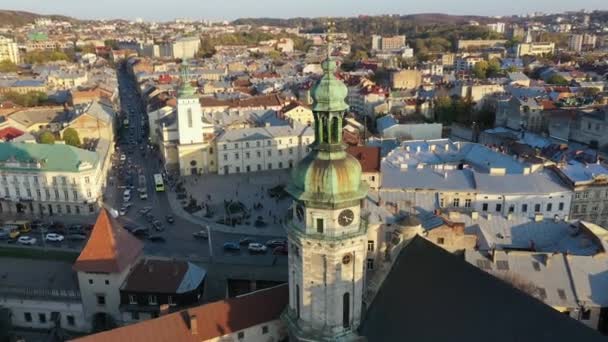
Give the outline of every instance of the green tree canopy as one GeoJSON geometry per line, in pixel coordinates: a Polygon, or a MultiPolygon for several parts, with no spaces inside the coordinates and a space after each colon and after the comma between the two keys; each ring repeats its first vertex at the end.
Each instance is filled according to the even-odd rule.
{"type": "Polygon", "coordinates": [[[501,70],[501,66],[500,61],[496,58],[492,58],[488,63],[487,73],[487,77],[496,77],[500,75],[501,70]]]}
{"type": "Polygon", "coordinates": [[[481,62],[476,63],[472,70],[472,72],[474,77],[480,79],[484,79],[487,77],[489,65],[488,62],[484,61],[479,61],[481,62]]]}
{"type": "Polygon", "coordinates": [[[562,76],[558,74],[553,74],[548,78],[546,82],[549,84],[560,85],[568,85],[568,81],[562,76]]]}
{"type": "Polygon", "coordinates": [[[26,53],[24,57],[24,61],[29,64],[41,64],[53,61],[68,60],[70,59],[68,55],[64,52],[56,50],[55,51],[36,50],[30,51],[26,53]]]}
{"type": "Polygon", "coordinates": [[[0,61],[0,71],[1,73],[14,72],[18,71],[18,66],[10,60],[7,59],[5,60],[0,61]]]}
{"type": "Polygon", "coordinates": [[[71,146],[80,147],[81,143],[78,133],[75,129],[70,127],[65,130],[63,134],[63,139],[66,144],[71,146]]]}
{"type": "Polygon", "coordinates": [[[10,92],[4,93],[1,97],[5,99],[24,107],[32,107],[41,105],[48,101],[48,97],[46,93],[38,91],[32,91],[25,94],[18,93],[11,91],[10,92]]]}
{"type": "Polygon", "coordinates": [[[39,137],[39,142],[43,144],[54,144],[55,142],[55,137],[51,132],[47,131],[44,131],[39,137]]]}

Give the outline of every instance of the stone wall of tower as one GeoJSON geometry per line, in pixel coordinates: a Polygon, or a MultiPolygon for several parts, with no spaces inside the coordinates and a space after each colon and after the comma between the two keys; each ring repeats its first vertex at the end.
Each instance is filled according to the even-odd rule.
{"type": "Polygon", "coordinates": [[[348,330],[352,331],[359,325],[360,321],[365,268],[366,245],[367,241],[364,235],[338,241],[326,241],[290,235],[289,277],[291,294],[290,299],[290,308],[297,313],[297,288],[299,288],[300,314],[300,324],[303,328],[324,334],[339,334],[348,330]],[[349,305],[349,326],[346,330],[343,326],[344,304],[344,293],[348,293],[349,305]],[[344,265],[344,255],[350,255],[350,261],[344,265]]]}
{"type": "Polygon", "coordinates": [[[203,137],[203,133],[202,110],[198,98],[193,96],[194,97],[183,98],[179,98],[177,102],[178,130],[180,144],[195,144],[204,142],[203,137]]]}

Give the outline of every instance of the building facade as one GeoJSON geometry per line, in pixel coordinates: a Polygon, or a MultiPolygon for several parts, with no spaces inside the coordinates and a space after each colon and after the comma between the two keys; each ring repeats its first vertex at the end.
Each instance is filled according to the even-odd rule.
{"type": "Polygon", "coordinates": [[[0,37],[0,61],[8,60],[9,61],[16,64],[20,63],[20,57],[18,49],[17,43],[11,39],[1,36],[0,37]]]}

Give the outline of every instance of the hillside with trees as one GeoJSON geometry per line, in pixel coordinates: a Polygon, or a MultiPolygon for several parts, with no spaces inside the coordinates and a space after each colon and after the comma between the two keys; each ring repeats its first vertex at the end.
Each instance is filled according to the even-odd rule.
{"type": "Polygon", "coordinates": [[[3,25],[14,26],[22,26],[27,24],[34,23],[36,19],[41,18],[46,18],[59,21],[63,21],[76,22],[77,20],[73,18],[65,16],[59,15],[44,15],[23,11],[0,10],[0,21],[3,25]]]}

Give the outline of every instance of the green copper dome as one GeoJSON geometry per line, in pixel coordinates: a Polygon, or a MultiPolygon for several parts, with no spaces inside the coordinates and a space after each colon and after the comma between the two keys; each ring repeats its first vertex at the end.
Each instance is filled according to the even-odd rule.
{"type": "Polygon", "coordinates": [[[326,208],[344,207],[355,204],[367,195],[368,185],[361,182],[361,166],[358,160],[346,152],[342,141],[343,119],[344,113],[348,107],[344,100],[347,94],[347,87],[333,75],[336,67],[334,60],[327,60],[322,64],[325,74],[313,89],[315,126],[315,141],[312,146],[312,151],[293,168],[291,181],[286,189],[289,194],[297,200],[305,202],[311,207],[326,208]]]}
{"type": "Polygon", "coordinates": [[[322,64],[322,67],[324,74],[320,81],[312,89],[311,94],[313,101],[312,111],[321,112],[342,112],[347,110],[348,106],[344,101],[348,94],[348,90],[344,83],[337,79],[334,74],[337,67],[335,61],[327,58],[322,64]]]}
{"type": "Polygon", "coordinates": [[[189,73],[189,67],[185,58],[182,62],[180,69],[181,73],[181,85],[178,92],[178,97],[183,98],[194,97],[196,91],[191,85],[189,79],[190,78],[189,73]]]}
{"type": "Polygon", "coordinates": [[[308,202],[312,207],[328,207],[339,206],[344,203],[351,203],[358,201],[366,196],[368,188],[366,184],[361,182],[361,166],[359,161],[346,152],[331,152],[315,150],[301,160],[292,173],[292,180],[286,189],[290,195],[300,201],[308,202]]]}

